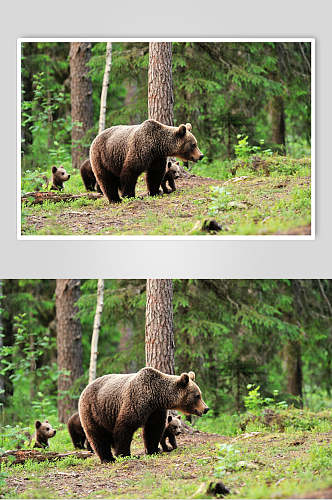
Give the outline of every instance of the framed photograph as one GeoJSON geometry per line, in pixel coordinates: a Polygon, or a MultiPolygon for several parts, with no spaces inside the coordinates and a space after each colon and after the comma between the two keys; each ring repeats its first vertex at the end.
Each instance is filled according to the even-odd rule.
{"type": "Polygon", "coordinates": [[[27,38],[18,40],[17,173],[17,239],[213,239],[296,239],[311,240],[315,237],[315,40],[311,38],[256,38],[116,39],[27,38]]]}

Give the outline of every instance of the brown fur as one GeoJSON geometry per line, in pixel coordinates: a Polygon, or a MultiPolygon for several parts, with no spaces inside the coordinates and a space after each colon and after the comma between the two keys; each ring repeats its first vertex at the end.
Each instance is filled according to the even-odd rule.
{"type": "Polygon", "coordinates": [[[90,149],[90,159],[93,172],[104,194],[110,202],[120,202],[119,189],[124,197],[135,197],[135,187],[139,176],[142,172],[147,171],[146,179],[148,190],[151,196],[159,194],[159,188],[165,173],[167,156],[174,156],[184,160],[199,161],[203,156],[197,145],[197,141],[190,131],[190,124],[173,127],[164,125],[154,120],[147,120],[140,125],[126,126],[115,126],[105,130],[94,139],[90,149]]]}
{"type": "Polygon", "coordinates": [[[34,447],[35,448],[44,448],[49,447],[48,439],[49,439],[55,436],[56,432],[49,423],[48,420],[41,422],[38,419],[35,423],[35,429],[36,429],[34,437],[35,442],[34,447]]]}
{"type": "Polygon", "coordinates": [[[92,451],[91,447],[86,439],[86,436],[83,429],[78,412],[75,412],[69,419],[67,423],[68,430],[72,441],[75,448],[81,449],[85,449],[85,446],[88,450],[92,451]]]}
{"type": "Polygon", "coordinates": [[[83,162],[83,163],[80,168],[80,173],[85,187],[87,191],[97,191],[101,193],[101,190],[96,180],[96,178],[92,170],[91,164],[89,159],[88,159],[83,162]]]}
{"type": "Polygon", "coordinates": [[[165,428],[167,409],[175,409],[187,414],[195,414],[199,416],[208,411],[208,407],[202,399],[201,391],[194,381],[196,375],[192,372],[184,373],[179,376],[167,375],[147,366],[135,374],[110,374],[99,378],[87,386],[80,396],[79,405],[79,415],[85,434],[93,449],[102,462],[114,461],[111,446],[116,456],[130,456],[130,447],[133,434],[139,427],[143,427],[143,436],[146,452],[150,454],[157,453],[159,443],[165,428]]]}
{"type": "Polygon", "coordinates": [[[180,174],[180,167],[179,162],[173,161],[170,159],[167,160],[167,165],[165,174],[163,180],[162,179],[161,185],[163,192],[167,194],[175,191],[177,189],[176,188],[174,180],[178,178],[180,174]],[[170,189],[167,188],[167,182],[169,185],[170,189]]]}
{"type": "Polygon", "coordinates": [[[58,167],[54,166],[52,168],[52,183],[51,190],[62,190],[64,187],[63,183],[69,180],[70,176],[66,171],[63,166],[58,167]]]}
{"type": "Polygon", "coordinates": [[[181,428],[182,428],[181,416],[175,416],[169,415],[167,419],[167,424],[161,439],[160,443],[162,447],[163,451],[167,452],[173,450],[177,448],[176,436],[182,432],[181,428]],[[166,439],[168,439],[171,446],[171,448],[168,447],[166,443],[166,439]]]}

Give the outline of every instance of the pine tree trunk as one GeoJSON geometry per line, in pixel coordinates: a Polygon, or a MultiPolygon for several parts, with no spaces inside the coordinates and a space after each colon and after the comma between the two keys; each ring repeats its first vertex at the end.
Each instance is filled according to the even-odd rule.
{"type": "Polygon", "coordinates": [[[173,296],[173,285],[171,279],[148,279],[146,290],[146,316],[145,337],[146,365],[157,369],[165,373],[174,374],[174,353],[173,310],[172,302],[173,296]]]}
{"type": "Polygon", "coordinates": [[[166,125],[173,125],[173,105],[174,101],[173,96],[172,67],[172,42],[149,42],[149,59],[148,82],[148,111],[149,119],[154,119],[166,125]]]}
{"type": "Polygon", "coordinates": [[[100,134],[105,128],[106,117],[107,101],[107,96],[109,84],[109,77],[111,68],[112,58],[112,43],[107,41],[106,52],[106,57],[105,68],[102,87],[100,107],[99,129],[98,133],[100,134]]]}
{"type": "Polygon", "coordinates": [[[271,116],[272,140],[272,142],[281,146],[282,151],[285,152],[285,147],[286,143],[285,138],[285,123],[284,104],[282,96],[274,96],[270,104],[271,116]]]}
{"type": "Polygon", "coordinates": [[[81,164],[89,155],[89,146],[84,146],[81,142],[89,142],[88,131],[92,128],[93,124],[92,84],[91,79],[88,73],[89,69],[87,65],[91,57],[91,43],[83,42],[70,42],[70,67],[71,89],[71,103],[72,129],[72,164],[73,168],[79,168],[81,164]]]}
{"type": "Polygon", "coordinates": [[[298,398],[299,406],[301,407],[303,406],[302,397],[302,381],[303,383],[302,371],[301,343],[298,341],[288,341],[284,348],[284,357],[286,373],[287,383],[287,392],[292,395],[298,398]]]}
{"type": "Polygon", "coordinates": [[[89,373],[89,383],[93,382],[96,378],[96,372],[98,352],[98,342],[101,323],[101,317],[103,309],[104,289],[104,279],[98,279],[97,292],[97,302],[92,335],[91,346],[90,364],[89,373]]]}
{"type": "MultiPolygon", "coordinates": [[[[78,311],[77,302],[80,296],[80,280],[76,279],[56,279],[56,309],[57,331],[57,354],[58,370],[71,372],[68,374],[60,373],[58,380],[58,413],[59,421],[65,423],[71,415],[76,411],[77,405],[77,400],[70,398],[67,393],[71,388],[76,379],[83,375],[82,354],[82,340],[80,319],[77,316],[78,311]]],[[[76,394],[79,395],[79,389],[76,394]]]]}

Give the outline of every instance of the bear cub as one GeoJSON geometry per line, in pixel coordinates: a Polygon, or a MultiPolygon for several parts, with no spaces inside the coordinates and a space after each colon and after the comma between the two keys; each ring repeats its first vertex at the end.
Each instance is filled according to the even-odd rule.
{"type": "Polygon", "coordinates": [[[80,421],[79,412],[75,412],[69,419],[67,423],[68,430],[72,441],[75,448],[81,449],[85,449],[85,446],[89,451],[93,451],[91,447],[86,439],[86,436],[80,421]]]}
{"type": "Polygon", "coordinates": [[[58,167],[54,166],[52,166],[52,183],[51,190],[63,190],[64,188],[64,182],[68,181],[71,175],[67,173],[63,166],[58,167]]]}
{"type": "Polygon", "coordinates": [[[35,433],[34,437],[33,437],[35,441],[34,448],[44,448],[49,447],[49,444],[48,439],[49,439],[55,436],[56,432],[56,430],[52,428],[51,424],[46,419],[44,422],[40,422],[38,419],[35,423],[35,433]]]}
{"type": "Polygon", "coordinates": [[[178,161],[173,161],[169,159],[167,162],[167,165],[165,174],[161,184],[162,189],[165,194],[168,194],[175,191],[176,189],[175,183],[174,180],[180,177],[180,165],[178,161]],[[168,184],[170,188],[169,190],[166,185],[168,182],[168,184]]]}
{"type": "Polygon", "coordinates": [[[182,432],[181,428],[182,428],[181,416],[175,416],[169,415],[167,419],[167,424],[162,437],[160,443],[164,452],[168,452],[173,450],[177,448],[176,436],[182,432]],[[166,439],[168,438],[171,447],[170,449],[166,443],[166,439]]]}
{"type": "Polygon", "coordinates": [[[96,191],[100,193],[102,193],[102,192],[99,185],[96,180],[96,178],[92,170],[91,163],[89,159],[88,159],[84,161],[80,167],[80,173],[85,187],[87,191],[96,191]]]}

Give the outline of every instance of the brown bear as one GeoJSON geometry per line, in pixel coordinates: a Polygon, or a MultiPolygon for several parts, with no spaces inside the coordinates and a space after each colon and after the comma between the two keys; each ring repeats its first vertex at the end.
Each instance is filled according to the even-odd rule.
{"type": "Polygon", "coordinates": [[[63,190],[64,186],[63,184],[64,182],[69,180],[70,176],[66,171],[63,166],[58,167],[54,166],[52,166],[52,183],[51,190],[63,190]]]}
{"type": "Polygon", "coordinates": [[[167,160],[167,165],[165,174],[163,179],[161,183],[161,186],[164,193],[168,194],[175,191],[176,189],[174,179],[177,179],[180,175],[180,166],[179,162],[173,161],[170,159],[167,160]],[[168,182],[170,189],[168,189],[166,185],[168,182]]]}
{"type": "Polygon", "coordinates": [[[125,126],[114,126],[105,130],[94,139],[90,149],[90,158],[92,169],[103,192],[110,202],[120,202],[119,189],[124,197],[135,197],[135,187],[139,176],[142,172],[146,171],[146,179],[149,195],[154,196],[159,194],[159,189],[165,173],[167,156],[173,156],[185,160],[197,161],[203,158],[203,155],[197,146],[197,142],[191,131],[191,124],[182,124],[178,127],[167,126],[150,119],[139,125],[125,126]]]}
{"type": "Polygon", "coordinates": [[[91,447],[86,439],[86,436],[83,429],[78,412],[75,412],[69,419],[67,423],[68,430],[72,441],[75,448],[83,449],[87,448],[90,451],[92,451],[91,447]]]}
{"type": "Polygon", "coordinates": [[[181,430],[182,424],[181,420],[181,416],[175,416],[169,415],[167,419],[167,424],[161,439],[160,443],[162,447],[163,451],[167,452],[173,450],[177,448],[176,436],[182,432],[181,430]],[[166,439],[168,438],[171,447],[170,449],[166,443],[166,439]]]}
{"type": "Polygon", "coordinates": [[[96,178],[92,170],[91,164],[89,159],[86,159],[80,167],[80,173],[85,187],[87,191],[97,191],[100,193],[102,193],[98,183],[97,184],[96,178]]]}
{"type": "Polygon", "coordinates": [[[44,448],[49,447],[48,439],[54,437],[56,433],[56,429],[55,431],[46,419],[44,422],[40,422],[38,419],[35,423],[35,434],[33,438],[35,441],[34,448],[44,448]]]}
{"type": "Polygon", "coordinates": [[[151,454],[158,453],[158,446],[165,428],[167,409],[175,409],[187,414],[193,414],[201,416],[209,410],[202,398],[201,391],[194,381],[196,376],[193,372],[183,373],[179,376],[168,375],[150,367],[146,367],[133,374],[111,374],[100,377],[86,387],[80,396],[79,405],[79,413],[81,422],[88,441],[102,462],[114,461],[111,448],[116,456],[129,456],[132,438],[134,433],[139,427],[143,427],[143,436],[146,453],[151,454]]]}

